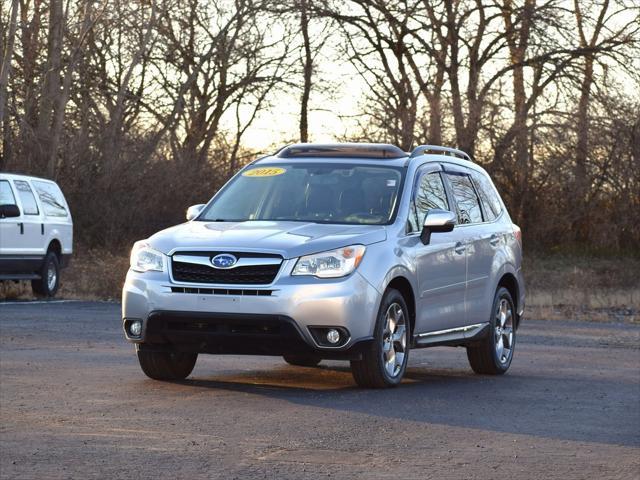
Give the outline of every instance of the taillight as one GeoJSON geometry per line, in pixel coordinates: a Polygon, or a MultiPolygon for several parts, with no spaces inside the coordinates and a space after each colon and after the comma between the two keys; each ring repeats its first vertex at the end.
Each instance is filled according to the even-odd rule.
{"type": "Polygon", "coordinates": [[[513,232],[516,239],[522,248],[522,233],[520,227],[514,224],[513,227],[513,232]]]}

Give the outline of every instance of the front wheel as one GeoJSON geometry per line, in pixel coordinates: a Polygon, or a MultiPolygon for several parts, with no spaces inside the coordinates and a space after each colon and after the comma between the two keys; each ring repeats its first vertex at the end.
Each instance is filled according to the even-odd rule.
{"type": "Polygon", "coordinates": [[[44,297],[54,297],[59,287],[60,275],[60,271],[58,259],[55,253],[50,250],[45,257],[40,272],[41,278],[37,280],[32,280],[32,290],[37,296],[44,297]]]}
{"type": "Polygon", "coordinates": [[[191,373],[195,365],[198,354],[196,353],[142,351],[138,349],[137,355],[141,369],[150,378],[157,380],[183,380],[191,373]]]}
{"type": "Polygon", "coordinates": [[[383,388],[396,386],[401,382],[408,361],[409,347],[410,323],[407,305],[401,293],[394,289],[390,289],[385,292],[377,318],[373,341],[370,348],[365,351],[361,360],[351,360],[351,368],[354,379],[359,386],[369,388],[383,388]]]}
{"type": "Polygon", "coordinates": [[[515,319],[515,310],[513,300],[507,288],[499,287],[495,295],[489,325],[490,333],[478,344],[467,346],[467,354],[470,365],[475,373],[481,374],[498,375],[504,374],[509,368],[513,358],[516,340],[515,319]]]}

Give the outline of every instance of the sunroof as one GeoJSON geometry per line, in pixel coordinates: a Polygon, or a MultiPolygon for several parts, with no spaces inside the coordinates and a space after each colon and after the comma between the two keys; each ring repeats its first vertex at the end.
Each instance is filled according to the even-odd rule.
{"type": "Polygon", "coordinates": [[[337,144],[297,144],[288,146],[279,151],[277,156],[283,158],[346,158],[381,159],[393,159],[406,157],[409,155],[396,146],[388,144],[362,143],[341,143],[337,144]]]}

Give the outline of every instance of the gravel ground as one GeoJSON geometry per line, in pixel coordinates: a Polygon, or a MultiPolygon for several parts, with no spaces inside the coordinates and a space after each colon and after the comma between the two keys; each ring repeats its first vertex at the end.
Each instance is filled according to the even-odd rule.
{"type": "Polygon", "coordinates": [[[613,479],[640,479],[640,325],[565,321],[525,321],[519,333],[515,359],[508,375],[498,378],[474,375],[468,366],[464,349],[439,348],[412,351],[405,382],[398,388],[379,392],[356,389],[345,362],[323,362],[319,368],[292,368],[277,357],[201,356],[192,376],[183,383],[161,383],[146,379],[139,368],[132,349],[121,334],[118,304],[92,302],[0,303],[0,478],[129,478],[313,479],[317,478],[472,479],[514,478],[613,479]]]}

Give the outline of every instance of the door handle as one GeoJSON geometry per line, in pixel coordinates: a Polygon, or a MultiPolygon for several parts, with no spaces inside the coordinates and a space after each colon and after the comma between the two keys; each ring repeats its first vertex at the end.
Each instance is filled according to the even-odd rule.
{"type": "Polygon", "coordinates": [[[496,246],[500,243],[501,239],[499,235],[495,234],[492,234],[489,240],[489,242],[492,246],[496,246]]]}
{"type": "Polygon", "coordinates": [[[21,235],[24,234],[24,224],[23,222],[19,222],[18,225],[20,229],[20,233],[21,235]]]}
{"type": "Polygon", "coordinates": [[[44,235],[45,233],[44,223],[42,223],[41,226],[41,235],[44,235]]]}
{"type": "Polygon", "coordinates": [[[455,253],[461,255],[465,253],[466,249],[466,245],[460,242],[457,242],[454,248],[455,253]]]}

